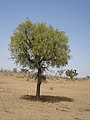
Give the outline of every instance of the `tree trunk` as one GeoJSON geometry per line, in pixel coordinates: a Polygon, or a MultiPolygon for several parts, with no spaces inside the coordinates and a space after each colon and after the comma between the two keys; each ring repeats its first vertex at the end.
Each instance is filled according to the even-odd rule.
{"type": "Polygon", "coordinates": [[[40,86],[41,84],[39,80],[37,83],[36,95],[36,99],[39,100],[40,100],[40,86]]]}
{"type": "Polygon", "coordinates": [[[41,73],[42,75],[41,69],[40,62],[39,65],[37,76],[37,84],[36,95],[36,99],[39,100],[40,100],[40,92],[41,80],[41,73]]]}

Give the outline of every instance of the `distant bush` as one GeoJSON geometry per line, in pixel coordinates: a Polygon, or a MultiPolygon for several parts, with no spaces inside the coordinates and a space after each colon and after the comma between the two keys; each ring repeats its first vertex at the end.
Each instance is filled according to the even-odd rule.
{"type": "Polygon", "coordinates": [[[17,68],[13,68],[13,72],[16,73],[17,73],[17,68]]]}
{"type": "Polygon", "coordinates": [[[88,80],[90,77],[90,76],[87,76],[88,80]]]}
{"type": "Polygon", "coordinates": [[[70,69],[72,70],[67,69],[66,74],[66,76],[70,77],[70,79],[72,79],[76,76],[78,75],[77,70],[70,69]]]}
{"type": "Polygon", "coordinates": [[[60,75],[58,76],[61,77],[65,70],[63,69],[59,70],[56,72],[60,75]]]}
{"type": "Polygon", "coordinates": [[[22,68],[20,72],[27,73],[29,71],[26,69],[22,68]]]}

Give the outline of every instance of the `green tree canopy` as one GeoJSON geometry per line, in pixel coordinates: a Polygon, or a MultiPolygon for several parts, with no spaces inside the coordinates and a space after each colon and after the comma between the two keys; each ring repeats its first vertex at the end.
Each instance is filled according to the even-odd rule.
{"type": "Polygon", "coordinates": [[[63,31],[59,31],[58,29],[54,29],[51,25],[48,26],[44,23],[33,23],[29,20],[27,19],[26,21],[21,24],[18,25],[18,26],[11,37],[11,41],[9,45],[9,49],[11,53],[11,58],[15,60],[16,64],[19,64],[20,66],[27,67],[31,69],[36,69],[37,71],[37,85],[36,98],[39,99],[40,99],[40,88],[41,82],[43,78],[42,75],[46,68],[50,66],[54,67],[55,66],[59,68],[59,67],[64,66],[68,64],[68,60],[70,59],[70,55],[69,54],[70,50],[68,44],[68,38],[63,31]]]}
{"type": "Polygon", "coordinates": [[[66,76],[70,77],[72,79],[76,76],[78,75],[77,70],[70,69],[72,70],[67,69],[66,74],[66,76]]]}

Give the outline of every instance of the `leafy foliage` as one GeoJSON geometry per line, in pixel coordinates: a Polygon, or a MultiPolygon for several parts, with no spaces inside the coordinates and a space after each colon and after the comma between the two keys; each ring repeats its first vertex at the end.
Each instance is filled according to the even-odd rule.
{"type": "Polygon", "coordinates": [[[76,76],[78,75],[77,70],[70,69],[72,70],[67,69],[66,74],[68,76],[72,79],[76,76]]]}
{"type": "Polygon", "coordinates": [[[43,79],[42,75],[46,68],[47,68],[50,66],[54,67],[55,66],[59,68],[60,66],[64,66],[68,64],[68,61],[70,58],[69,54],[70,50],[68,44],[68,38],[63,31],[59,31],[58,29],[54,29],[51,25],[47,26],[46,24],[42,23],[33,23],[28,19],[23,23],[18,25],[18,26],[11,37],[11,41],[9,45],[9,49],[11,52],[11,58],[15,60],[16,64],[18,64],[24,68],[24,67],[28,67],[28,68],[37,70],[37,84],[41,84],[42,79],[43,79]]]}

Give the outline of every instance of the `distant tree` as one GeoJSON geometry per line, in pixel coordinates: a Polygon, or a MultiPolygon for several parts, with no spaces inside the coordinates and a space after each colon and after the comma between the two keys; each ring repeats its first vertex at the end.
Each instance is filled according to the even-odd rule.
{"type": "Polygon", "coordinates": [[[61,77],[65,70],[63,69],[58,70],[57,72],[59,75],[61,77]]]}
{"type": "Polygon", "coordinates": [[[70,77],[72,79],[76,76],[78,75],[77,70],[70,69],[72,70],[67,69],[66,74],[66,76],[70,77]]]}
{"type": "Polygon", "coordinates": [[[27,73],[29,71],[27,69],[23,68],[21,68],[20,72],[27,73]]]}
{"type": "Polygon", "coordinates": [[[3,68],[1,68],[0,72],[3,72],[3,68]]]}
{"type": "Polygon", "coordinates": [[[50,66],[54,67],[55,66],[59,68],[60,66],[64,66],[68,64],[68,60],[70,59],[70,55],[69,54],[70,50],[68,44],[68,38],[63,31],[59,31],[58,29],[54,29],[51,25],[47,26],[46,24],[42,23],[33,23],[28,19],[23,23],[18,25],[18,26],[11,37],[11,41],[9,45],[9,49],[11,53],[11,58],[15,60],[16,64],[18,64],[22,66],[23,67],[27,67],[30,69],[35,69],[33,70],[37,71],[37,84],[36,95],[36,99],[39,100],[40,98],[40,86],[43,79],[45,79],[45,75],[43,78],[43,72],[50,66]]]}
{"type": "Polygon", "coordinates": [[[13,68],[13,72],[17,73],[17,68],[13,68]]]}
{"type": "Polygon", "coordinates": [[[87,78],[90,78],[90,76],[87,76],[87,78]]]}

